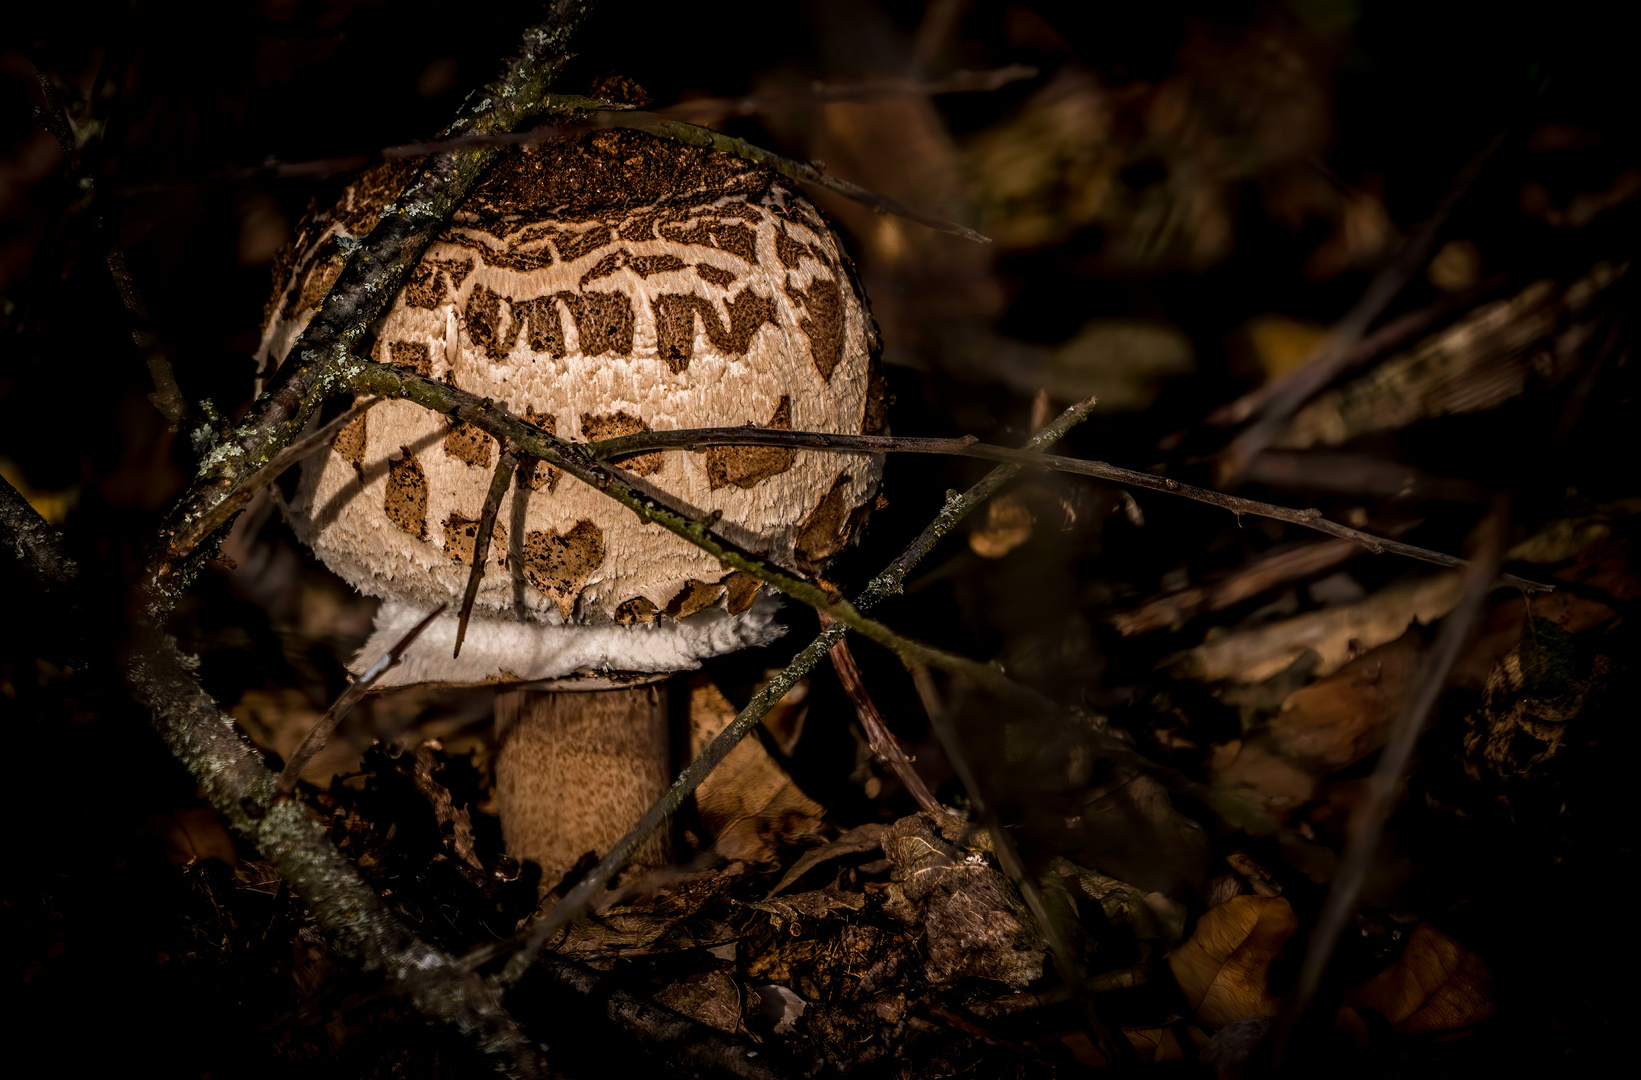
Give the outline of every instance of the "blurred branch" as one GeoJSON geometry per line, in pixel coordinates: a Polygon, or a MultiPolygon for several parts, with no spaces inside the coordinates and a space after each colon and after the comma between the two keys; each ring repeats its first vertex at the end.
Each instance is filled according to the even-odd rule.
{"type": "Polygon", "coordinates": [[[1089,975],[1080,955],[1045,902],[1037,882],[1029,874],[1011,835],[989,808],[989,804],[964,751],[927,667],[914,663],[907,666],[938,739],[973,806],[975,820],[985,823],[1001,868],[1014,884],[1047,940],[1061,977],[1081,1002],[1088,1032],[1100,1054],[1113,1064],[1132,1064],[1138,1061],[1137,1051],[1124,1035],[1112,1032],[1093,1006],[1087,985],[1089,975]]]}
{"type": "MultiPolygon", "coordinates": [[[[545,943],[569,923],[581,917],[655,830],[666,821],[779,701],[845,637],[848,628],[839,622],[827,627],[756,693],[750,702],[677,777],[666,794],[651,807],[640,821],[601,861],[546,914],[526,925],[514,942],[490,946],[469,955],[468,962],[474,967],[516,948],[500,977],[503,984],[512,985],[528,970],[545,943]]],[[[950,495],[938,515],[882,573],[873,578],[857,596],[856,604],[863,611],[900,592],[907,575],[959,522],[1020,472],[1015,465],[995,468],[965,493],[950,495]]],[[[1068,409],[1025,444],[1029,450],[1051,446],[1089,415],[1095,404],[1091,398],[1068,409]]]]}
{"type": "Polygon", "coordinates": [[[966,678],[999,698],[1042,702],[1039,694],[1005,676],[998,667],[946,652],[907,637],[864,615],[852,603],[713,532],[722,512],[704,514],[678,502],[675,497],[653,486],[637,484],[630,474],[589,457],[581,445],[562,440],[508,413],[492,401],[404,369],[367,361],[355,379],[355,388],[411,401],[433,411],[473,424],[500,439],[510,440],[520,451],[546,461],[632,510],[640,519],[657,525],[715,557],[725,566],[744,571],[783,593],[822,612],[899,655],[966,678]]]}
{"type": "MultiPolygon", "coordinates": [[[[640,432],[585,444],[583,451],[596,458],[613,458],[654,450],[688,450],[728,445],[798,447],[823,451],[869,453],[903,452],[973,457],[1104,479],[1199,501],[1236,513],[1276,519],[1351,541],[1374,554],[1391,553],[1449,568],[1467,565],[1464,559],[1357,530],[1325,519],[1318,508],[1294,509],[1251,500],[1102,462],[1042,454],[981,443],[972,438],[922,438],[838,434],[745,427],[640,432]]],[[[1553,591],[1553,586],[1505,574],[1500,580],[1531,592],[1553,591]]]]}
{"type": "MultiPolygon", "coordinates": [[[[498,145],[441,152],[428,157],[402,193],[384,211],[375,228],[354,248],[333,287],[234,435],[207,456],[193,485],[172,511],[146,569],[142,590],[144,605],[155,614],[168,608],[188,580],[187,566],[176,543],[203,516],[208,515],[298,436],[325,396],[343,389],[359,363],[352,354],[451,214],[504,151],[498,145]]],[[[593,6],[593,0],[558,0],[549,15],[524,33],[522,55],[509,63],[500,78],[473,94],[445,134],[450,138],[504,135],[519,128],[543,109],[548,85],[568,60],[572,35],[593,6]]]]}
{"type": "Polygon", "coordinates": [[[131,321],[131,336],[148,369],[155,388],[147,398],[166,419],[168,432],[175,434],[187,413],[187,404],[175,379],[170,361],[153,330],[148,310],[127,265],[123,250],[117,247],[110,247],[106,256],[106,261],[122,302],[131,321]]]}
{"type": "MultiPolygon", "coordinates": [[[[1366,787],[1364,799],[1352,814],[1344,850],[1306,951],[1295,989],[1270,1036],[1272,1062],[1280,1068],[1300,1024],[1310,1021],[1309,1011],[1343,932],[1353,915],[1414,752],[1460,653],[1475,628],[1504,550],[1507,515],[1501,502],[1476,529],[1478,556],[1470,565],[1462,599],[1444,621],[1424,665],[1417,691],[1408,701],[1366,787]]],[[[1329,1009],[1325,1021],[1333,1023],[1333,1009],[1329,1009]]]]}
{"type": "Polygon", "coordinates": [[[802,108],[833,102],[859,102],[971,92],[992,92],[1012,83],[1038,77],[1039,69],[1030,65],[1014,64],[983,71],[956,71],[941,79],[894,78],[874,79],[851,83],[829,84],[817,80],[803,90],[769,92],[734,98],[702,98],[679,102],[654,111],[658,116],[699,124],[735,117],[802,108]]]}
{"type": "MultiPolygon", "coordinates": [[[[1462,293],[1446,296],[1424,307],[1391,320],[1338,355],[1326,377],[1328,382],[1351,370],[1369,363],[1424,333],[1447,315],[1470,306],[1503,285],[1506,279],[1503,275],[1497,275],[1462,293]]],[[[1292,382],[1315,361],[1314,357],[1285,376],[1267,383],[1227,404],[1218,407],[1207,416],[1205,422],[1214,427],[1231,427],[1245,422],[1268,408],[1273,401],[1290,392],[1292,382]]],[[[1323,374],[1319,371],[1303,377],[1313,380],[1323,374]]]]}
{"type": "Polygon", "coordinates": [[[1306,577],[1337,565],[1361,551],[1359,545],[1343,540],[1330,540],[1276,553],[1256,560],[1218,581],[1188,587],[1148,601],[1136,608],[1111,614],[1108,619],[1124,637],[1140,635],[1177,626],[1203,613],[1220,610],[1262,593],[1278,584],[1306,577]]]}

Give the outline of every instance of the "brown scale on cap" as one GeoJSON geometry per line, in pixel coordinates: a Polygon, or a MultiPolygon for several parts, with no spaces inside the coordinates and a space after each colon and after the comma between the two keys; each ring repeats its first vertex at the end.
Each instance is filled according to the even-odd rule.
{"type": "Polygon", "coordinates": [[[432,364],[430,351],[426,342],[392,341],[387,343],[389,363],[410,368],[423,377],[429,377],[432,373],[432,364]]]}
{"type": "Polygon", "coordinates": [[[497,445],[495,438],[473,423],[462,422],[453,425],[443,441],[443,449],[446,454],[469,465],[490,469],[494,462],[493,448],[497,445]]]}
{"type": "MultiPolygon", "coordinates": [[[[610,415],[583,414],[580,420],[583,441],[591,442],[634,434],[650,430],[647,424],[622,410],[610,415]]],[[[641,476],[651,475],[661,469],[663,462],[660,452],[633,455],[619,462],[621,467],[641,476]]]]}
{"type": "MultiPolygon", "coordinates": [[[[714,490],[732,484],[742,488],[750,488],[790,468],[798,455],[795,449],[776,447],[711,447],[705,451],[709,485],[714,490]]],[[[768,429],[791,430],[790,396],[782,396],[773,415],[763,426],[768,429]]]]}
{"type": "MultiPolygon", "coordinates": [[[[444,550],[451,560],[463,565],[471,565],[480,521],[452,512],[446,519],[444,525],[445,535],[444,550]]],[[[494,524],[491,542],[491,551],[504,565],[507,546],[505,527],[499,522],[494,524]]]]}
{"type": "Polygon", "coordinates": [[[418,538],[425,538],[428,500],[428,488],[427,479],[414,454],[407,448],[401,447],[402,456],[389,463],[384,509],[387,517],[407,533],[418,538]]]}
{"type": "Polygon", "coordinates": [[[689,580],[684,586],[667,604],[666,615],[678,619],[686,618],[715,604],[725,591],[723,585],[696,580],[689,580]]]}
{"type": "Polygon", "coordinates": [[[356,473],[362,475],[368,432],[367,426],[368,412],[362,412],[339,430],[332,441],[332,450],[343,460],[349,463],[354,469],[356,473]]]}
{"type": "Polygon", "coordinates": [[[555,602],[563,618],[568,619],[574,609],[576,600],[589,577],[605,560],[603,532],[592,521],[581,520],[563,535],[545,531],[531,531],[526,534],[523,547],[524,572],[531,584],[555,602]]]}

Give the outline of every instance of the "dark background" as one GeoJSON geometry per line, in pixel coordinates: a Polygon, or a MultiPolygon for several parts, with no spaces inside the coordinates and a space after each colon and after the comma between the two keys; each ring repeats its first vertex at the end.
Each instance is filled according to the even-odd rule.
{"type": "MultiPolygon", "coordinates": [[[[1319,326],[1339,319],[1405,235],[1432,213],[1468,160],[1500,132],[1506,140],[1441,234],[1471,243],[1485,278],[1570,280],[1595,262],[1633,257],[1635,209],[1621,197],[1589,228],[1552,221],[1581,195],[1617,191],[1636,167],[1632,39],[1609,4],[1515,6],[1298,0],[1287,4],[813,3],[611,4],[585,36],[562,89],[579,92],[612,73],[632,77],[661,105],[881,77],[1029,64],[1039,73],[990,92],[943,95],[924,113],[897,105],[870,122],[802,102],[723,123],[732,132],[997,235],[980,249],[819,196],[855,255],[885,335],[895,431],[1017,444],[1029,430],[1033,385],[1125,389],[1063,451],[1201,481],[1223,436],[1199,422],[1264,376],[1247,325],[1268,313],[1319,326]],[[1137,320],[1189,345],[1183,365],[1112,372],[1062,351],[1091,320],[1137,320]],[[1105,137],[1086,169],[1053,139],[1079,145],[1076,123],[1036,135],[1012,125],[1053,87],[1081,85],[1107,105],[1105,137]],[[1111,187],[1096,211],[1074,212],[1094,174],[1111,187]],[[1029,194],[1010,204],[974,176],[1007,179],[1029,194]]],[[[195,858],[230,843],[116,685],[72,672],[48,640],[65,618],[94,627],[92,667],[118,665],[127,589],[162,514],[195,468],[189,432],[215,421],[200,407],[176,435],[146,397],[154,388],[104,257],[122,249],[184,397],[231,419],[246,409],[272,262],[309,205],[335,191],[340,177],[286,168],[430,138],[507,51],[533,4],[339,3],[34,5],[8,14],[0,39],[0,449],[7,475],[51,515],[99,591],[90,611],[41,610],[7,568],[3,627],[8,754],[4,953],[23,994],[14,1029],[74,1075],[100,1062],[159,1062],[180,1076],[280,1071],[267,1030],[279,1004],[245,978],[270,930],[203,918],[195,858]],[[68,98],[86,97],[104,130],[71,164],[39,121],[36,68],[68,98]]],[[[1141,729],[1157,706],[1156,658],[1202,639],[1203,626],[1138,645],[1114,641],[1098,614],[1298,538],[1295,530],[1142,495],[1144,526],[1132,523],[1115,491],[1089,482],[1040,478],[1025,489],[1039,526],[1023,550],[996,561],[949,543],[882,618],[911,634],[974,656],[1000,658],[1017,677],[1141,729]]],[[[1604,987],[1633,971],[1633,937],[1613,907],[1633,855],[1621,754],[1576,779],[1588,807],[1576,836],[1549,820],[1485,820],[1431,834],[1405,905],[1467,932],[1500,972],[1499,1021],[1468,1050],[1434,1053],[1436,1071],[1505,1062],[1571,1067],[1606,1050],[1629,1006],[1604,987]]],[[[217,698],[272,731],[284,715],[324,710],[370,615],[264,512],[196,588],[174,626],[217,698]]],[[[1565,389],[1376,438],[1364,453],[1466,483],[1464,496],[1421,503],[1413,543],[1457,551],[1494,492],[1510,491],[1518,536],[1581,500],[1634,496],[1633,369],[1617,369],[1564,431],[1565,389]]],[[[907,809],[895,784],[866,796],[840,691],[818,676],[797,779],[844,825],[907,809]]],[[[953,489],[979,477],[977,463],[896,457],[867,539],[828,575],[854,585],[883,565],[953,489]]],[[[420,727],[482,743],[483,703],[439,700],[366,710],[355,739],[420,727]]],[[[860,645],[868,681],[932,780],[954,786],[892,659],[860,645]]],[[[1244,494],[1375,518],[1399,509],[1360,495],[1251,487],[1244,494]]],[[[721,665],[722,682],[745,687],[813,628],[797,611],[788,640],[721,665]]],[[[1168,688],[1213,743],[1236,718],[1199,688],[1168,688]]],[[[1031,819],[1030,778],[997,777],[1007,814],[1031,819]]],[[[1352,567],[1368,592],[1408,570],[1383,558],[1352,567]]],[[[1392,316],[1442,296],[1422,274],[1394,301],[1392,316]]]]}

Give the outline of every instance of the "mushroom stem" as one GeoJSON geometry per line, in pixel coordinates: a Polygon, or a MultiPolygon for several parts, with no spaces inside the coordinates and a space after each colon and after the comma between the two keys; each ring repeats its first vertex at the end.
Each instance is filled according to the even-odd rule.
{"type": "MultiPolygon", "coordinates": [[[[517,690],[501,693],[495,703],[498,743],[495,778],[504,845],[510,856],[537,862],[543,869],[542,890],[550,889],[588,851],[601,855],[623,837],[666,790],[669,780],[669,725],[665,682],[635,687],[582,691],[517,690]]],[[[659,833],[637,852],[633,866],[654,867],[670,863],[670,841],[659,833]]]]}

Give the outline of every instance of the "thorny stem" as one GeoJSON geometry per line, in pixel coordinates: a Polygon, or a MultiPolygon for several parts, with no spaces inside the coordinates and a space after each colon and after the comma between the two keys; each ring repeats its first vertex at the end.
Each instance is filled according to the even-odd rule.
{"type": "Polygon", "coordinates": [[[693,99],[654,110],[656,114],[666,118],[699,124],[731,117],[745,116],[832,102],[858,102],[972,92],[990,93],[1015,82],[1037,78],[1040,69],[1027,65],[1012,64],[985,71],[957,71],[938,79],[899,78],[869,79],[857,82],[828,84],[817,82],[801,90],[751,95],[738,98],[711,98],[693,99]]]}
{"type": "MultiPolygon", "coordinates": [[[[872,700],[846,640],[839,640],[830,650],[833,666],[865,732],[870,749],[889,765],[921,808],[938,816],[947,813],[930,791],[907,757],[872,700]]],[[[831,626],[831,621],[823,615],[820,620],[823,626],[831,626]]]]}
{"type": "Polygon", "coordinates": [[[549,462],[632,510],[641,519],[661,527],[717,558],[723,565],[746,572],[781,592],[828,615],[901,656],[967,678],[996,697],[1044,703],[1040,695],[1005,676],[998,667],[947,652],[906,637],[863,615],[852,603],[717,534],[714,530],[719,515],[690,510],[668,493],[636,481],[624,472],[588,457],[579,445],[558,439],[517,418],[493,402],[401,368],[366,362],[354,383],[356,389],[414,401],[424,407],[469,422],[499,438],[509,439],[523,452],[549,462]]]}
{"type": "Polygon", "coordinates": [[[690,145],[718,150],[761,165],[783,176],[839,194],[870,207],[879,212],[903,217],[937,231],[979,243],[991,243],[991,238],[971,228],[874,192],[836,176],[814,165],[789,159],[748,142],[706,128],[642,111],[598,113],[595,119],[604,126],[627,128],[690,145]]]}
{"type": "MultiPolygon", "coordinates": [[[[1361,531],[1323,518],[1320,509],[1295,509],[1243,498],[1144,472],[1122,468],[1102,462],[1051,455],[981,443],[972,438],[920,438],[836,434],[745,426],[641,432],[585,444],[583,450],[590,456],[607,460],[645,451],[691,449],[729,445],[799,447],[830,452],[884,453],[900,452],[972,457],[1104,479],[1199,501],[1236,513],[1269,518],[1312,529],[1358,544],[1373,554],[1395,554],[1445,567],[1462,567],[1468,564],[1461,558],[1361,531]]],[[[1553,591],[1554,586],[1504,574],[1499,580],[1532,593],[1553,591]]]]}
{"type": "Polygon", "coordinates": [[[519,457],[510,443],[504,441],[497,465],[489,486],[475,537],[470,570],[459,612],[458,625],[452,658],[458,658],[488,558],[495,524],[501,502],[518,467],[519,457]]]}
{"type": "MultiPolygon", "coordinates": [[[[581,917],[655,830],[660,827],[758,724],[766,714],[845,637],[848,628],[838,622],[823,629],[786,667],[757,692],[749,703],[677,777],[667,792],[646,813],[639,823],[575,886],[549,911],[523,929],[517,940],[477,950],[466,959],[471,966],[481,965],[517,946],[499,978],[503,985],[511,986],[528,970],[544,945],[565,926],[581,917]]],[[[855,599],[859,609],[868,610],[887,598],[900,593],[905,579],[921,560],[971,512],[1017,475],[1019,468],[1008,464],[994,469],[963,494],[952,493],[938,514],[885,570],[871,580],[855,599]]],[[[1088,416],[1096,404],[1091,397],[1071,407],[1026,442],[1029,450],[1052,445],[1088,416]]]]}

